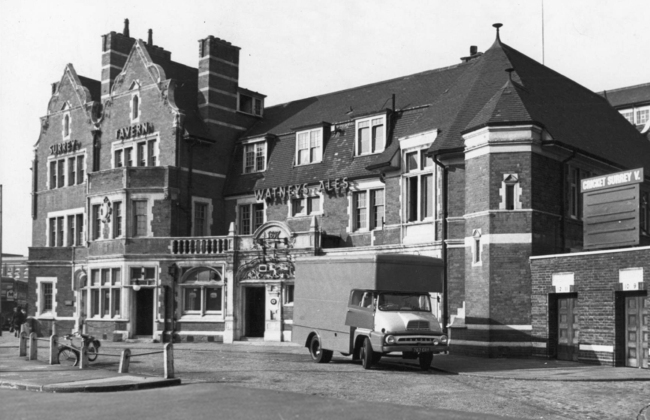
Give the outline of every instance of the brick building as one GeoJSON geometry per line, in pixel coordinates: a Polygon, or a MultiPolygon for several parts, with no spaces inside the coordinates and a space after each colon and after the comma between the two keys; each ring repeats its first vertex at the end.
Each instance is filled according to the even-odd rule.
{"type": "Polygon", "coordinates": [[[612,106],[617,110],[632,124],[643,134],[650,140],[650,83],[643,84],[619,88],[599,93],[605,97],[612,106]]]}
{"type": "Polygon", "coordinates": [[[123,34],[112,32],[102,37],[102,81],[79,77],[70,64],[55,86],[34,158],[34,236],[29,258],[32,308],[43,332],[81,326],[110,340],[136,336],[229,342],[255,337],[278,341],[291,339],[293,286],[301,281],[293,262],[301,256],[327,254],[407,253],[442,257],[446,262],[446,293],[434,297],[439,315],[450,329],[455,351],[481,355],[533,354],[532,284],[529,257],[583,249],[579,180],[590,175],[643,166],[650,175],[650,144],[601,97],[531,59],[497,39],[484,54],[472,47],[469,56],[452,66],[265,108],[263,94],[238,86],[239,48],[213,36],[200,40],[197,69],[171,61],[171,53],[153,44],[129,37],[127,23],[123,34]]]}

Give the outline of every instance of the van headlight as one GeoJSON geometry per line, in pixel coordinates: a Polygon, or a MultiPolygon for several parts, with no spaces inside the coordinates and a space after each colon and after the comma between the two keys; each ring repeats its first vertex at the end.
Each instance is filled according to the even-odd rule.
{"type": "Polygon", "coordinates": [[[394,336],[390,335],[389,335],[385,337],[385,343],[391,345],[396,343],[396,338],[394,336]]]}
{"type": "Polygon", "coordinates": [[[434,337],[433,344],[436,345],[447,345],[448,340],[447,336],[443,335],[442,336],[435,338],[434,337]]]}

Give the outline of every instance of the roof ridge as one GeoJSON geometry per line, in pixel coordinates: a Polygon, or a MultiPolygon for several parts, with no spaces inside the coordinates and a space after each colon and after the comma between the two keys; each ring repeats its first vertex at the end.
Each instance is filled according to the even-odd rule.
{"type": "Polygon", "coordinates": [[[624,90],[637,88],[641,87],[650,86],[650,82],[646,83],[641,84],[624,87],[612,89],[604,89],[606,90],[595,92],[601,95],[603,95],[606,91],[606,93],[617,92],[624,90]]]}
{"type": "Polygon", "coordinates": [[[452,65],[435,69],[432,69],[384,80],[367,84],[344,89],[327,93],[314,95],[295,100],[274,105],[269,107],[265,107],[265,109],[269,109],[286,105],[291,103],[298,102],[308,99],[315,98],[320,98],[349,91],[390,83],[401,79],[444,71],[466,65],[471,62],[467,62],[463,63],[459,63],[452,65]]]}

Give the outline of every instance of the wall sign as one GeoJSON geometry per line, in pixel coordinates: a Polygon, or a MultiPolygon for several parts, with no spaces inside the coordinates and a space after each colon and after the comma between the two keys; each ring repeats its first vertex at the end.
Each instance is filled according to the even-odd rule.
{"type": "Polygon", "coordinates": [[[644,173],[643,168],[639,168],[631,170],[608,175],[585,179],[581,181],[582,192],[597,190],[629,184],[642,183],[644,178],[644,173]]]}
{"type": "Polygon", "coordinates": [[[137,124],[130,126],[121,128],[116,131],[116,139],[124,140],[142,136],[150,134],[154,132],[154,127],[153,123],[147,123],[137,124]]]}
{"type": "Polygon", "coordinates": [[[279,198],[279,199],[305,197],[316,194],[316,192],[327,192],[334,191],[338,192],[347,191],[349,187],[348,177],[336,178],[333,180],[320,180],[318,187],[309,188],[307,183],[301,184],[290,185],[279,187],[275,187],[255,190],[255,195],[258,200],[269,200],[279,198]]]}
{"type": "Polygon", "coordinates": [[[56,155],[73,152],[79,150],[82,144],[77,140],[72,140],[50,146],[50,155],[56,155]]]}

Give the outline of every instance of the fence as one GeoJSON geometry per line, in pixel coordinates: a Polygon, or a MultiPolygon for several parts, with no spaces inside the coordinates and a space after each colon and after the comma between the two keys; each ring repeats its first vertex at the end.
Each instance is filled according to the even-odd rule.
{"type": "MultiPolygon", "coordinates": [[[[24,330],[20,333],[19,350],[19,357],[28,357],[28,360],[38,360],[38,341],[45,341],[49,342],[49,365],[59,364],[59,344],[58,337],[54,334],[47,338],[40,338],[33,332],[28,335],[24,330]]],[[[123,350],[120,355],[105,353],[94,353],[98,356],[120,357],[119,369],[118,373],[128,373],[131,358],[156,354],[163,354],[164,368],[164,378],[169,379],[174,378],[173,347],[172,343],[165,343],[163,350],[134,354],[128,348],[123,350]]],[[[87,369],[89,364],[88,355],[88,349],[83,339],[81,348],[65,345],[78,353],[80,369],[87,369]]]]}

